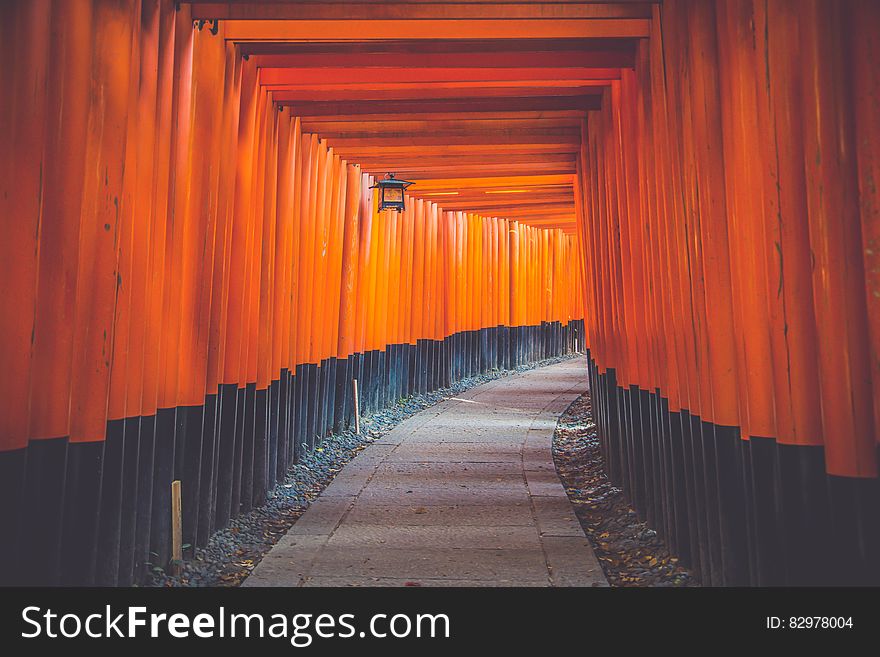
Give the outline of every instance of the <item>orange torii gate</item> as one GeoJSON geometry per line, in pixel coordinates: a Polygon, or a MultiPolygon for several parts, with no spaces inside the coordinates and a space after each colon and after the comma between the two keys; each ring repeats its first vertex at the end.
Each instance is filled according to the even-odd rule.
{"type": "Polygon", "coordinates": [[[446,209],[431,200],[412,198],[404,213],[377,212],[370,175],[278,100],[256,58],[245,57],[221,21],[216,32],[194,25],[189,5],[160,1],[95,2],[4,4],[3,41],[17,54],[1,83],[9,93],[2,109],[4,192],[4,316],[0,324],[4,395],[0,412],[4,523],[12,529],[8,549],[27,566],[16,570],[29,582],[131,584],[145,562],[165,563],[169,559],[171,480],[182,480],[184,541],[200,545],[232,518],[260,504],[291,463],[328,433],[346,429],[352,419],[351,379],[360,381],[362,412],[372,412],[409,394],[433,390],[463,378],[570,350],[580,330],[582,302],[565,262],[574,262],[575,237],[560,227],[536,228],[493,215],[446,209]],[[510,258],[514,233],[531,248],[528,257],[510,258]]]}
{"type": "Polygon", "coordinates": [[[628,490],[640,511],[668,537],[674,548],[712,584],[855,583],[877,580],[872,555],[878,547],[877,412],[877,292],[874,285],[878,114],[872,105],[879,83],[865,63],[876,58],[877,3],[698,1],[676,0],[654,7],[652,38],[640,44],[635,65],[605,91],[601,112],[591,113],[583,130],[579,162],[578,234],[585,260],[587,333],[602,442],[612,477],[628,490]]]}
{"type": "Polygon", "coordinates": [[[362,410],[370,413],[407,394],[437,389],[476,373],[587,349],[596,420],[608,473],[684,561],[710,585],[880,582],[874,555],[880,545],[878,451],[880,416],[880,303],[878,255],[878,3],[867,0],[670,0],[653,2],[413,3],[266,3],[151,0],[21,1],[2,3],[0,34],[10,56],[0,72],[0,219],[0,519],[9,530],[1,555],[26,582],[131,584],[148,561],[169,561],[171,480],[183,481],[184,539],[198,546],[236,515],[261,504],[286,468],[329,432],[345,430],[352,418],[351,379],[360,381],[362,410]],[[369,185],[390,170],[414,181],[403,213],[378,212],[369,185]]]}

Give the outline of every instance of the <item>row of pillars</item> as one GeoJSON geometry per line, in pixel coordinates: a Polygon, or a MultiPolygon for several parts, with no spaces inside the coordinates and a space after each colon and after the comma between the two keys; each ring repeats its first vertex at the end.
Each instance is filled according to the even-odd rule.
{"type": "Polygon", "coordinates": [[[600,436],[612,479],[627,490],[639,512],[660,530],[706,584],[864,584],[880,582],[880,483],[878,469],[880,413],[880,269],[878,184],[880,180],[880,80],[878,76],[880,3],[858,0],[666,0],[653,8],[651,38],[639,44],[635,69],[623,71],[604,96],[602,110],[588,115],[579,161],[579,238],[585,263],[586,329],[600,436]]]}

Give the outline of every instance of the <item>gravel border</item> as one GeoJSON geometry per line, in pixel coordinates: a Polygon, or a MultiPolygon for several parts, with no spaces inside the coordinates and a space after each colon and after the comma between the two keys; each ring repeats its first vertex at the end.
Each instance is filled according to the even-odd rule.
{"type": "Polygon", "coordinates": [[[461,380],[452,386],[421,395],[414,395],[400,400],[396,404],[361,418],[361,435],[355,435],[352,430],[328,436],[289,469],[283,482],[279,482],[269,494],[266,504],[230,521],[229,526],[213,534],[204,548],[186,549],[184,562],[178,575],[173,575],[156,566],[152,567],[149,578],[142,586],[165,587],[223,587],[238,586],[276,542],[284,535],[340,470],[364,448],[384,435],[405,419],[425,409],[471,388],[499,378],[581,357],[580,352],[539,361],[510,370],[493,370],[485,374],[461,380]]]}
{"type": "Polygon", "coordinates": [[[700,585],[692,573],[679,564],[657,532],[640,519],[622,491],[610,483],[606,475],[595,424],[592,418],[590,396],[588,391],[574,401],[558,420],[553,442],[553,454],[556,468],[583,529],[591,543],[611,587],[644,586],[669,587],[691,587],[700,585]]]}

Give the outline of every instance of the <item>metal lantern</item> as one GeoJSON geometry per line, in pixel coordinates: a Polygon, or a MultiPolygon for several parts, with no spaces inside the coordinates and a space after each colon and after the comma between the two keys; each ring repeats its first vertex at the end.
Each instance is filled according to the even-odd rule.
{"type": "Polygon", "coordinates": [[[415,183],[396,179],[394,173],[390,173],[385,175],[384,179],[379,180],[369,189],[379,189],[379,211],[390,209],[400,211],[405,211],[405,202],[404,189],[415,183]]]}

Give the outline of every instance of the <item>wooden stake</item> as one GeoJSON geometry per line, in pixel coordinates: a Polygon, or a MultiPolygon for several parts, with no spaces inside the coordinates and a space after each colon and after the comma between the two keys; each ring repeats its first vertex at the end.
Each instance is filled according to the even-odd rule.
{"type": "Polygon", "coordinates": [[[355,426],[355,431],[358,436],[360,433],[360,427],[359,404],[358,388],[357,379],[352,379],[353,393],[354,412],[355,426]]]}
{"type": "Polygon", "coordinates": [[[177,576],[180,572],[182,559],[182,514],[181,491],[181,483],[178,479],[171,483],[172,539],[172,573],[177,576]]]}

